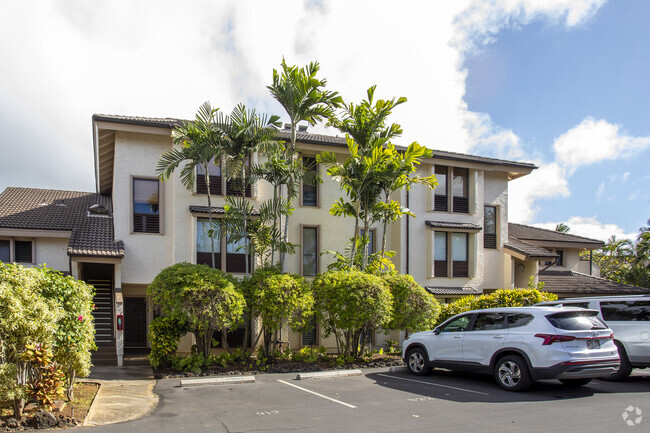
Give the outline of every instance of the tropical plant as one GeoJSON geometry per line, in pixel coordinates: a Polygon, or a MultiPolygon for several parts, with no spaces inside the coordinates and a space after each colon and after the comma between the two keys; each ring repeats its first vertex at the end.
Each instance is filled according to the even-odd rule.
{"type": "MultiPolygon", "coordinates": [[[[209,220],[210,227],[213,222],[213,214],[211,202],[211,182],[209,169],[211,164],[219,163],[222,149],[218,144],[222,133],[215,125],[215,118],[219,108],[213,108],[207,101],[199,107],[194,122],[182,121],[180,125],[176,126],[172,132],[173,143],[178,146],[162,154],[157,164],[156,173],[162,181],[169,179],[172,173],[181,165],[180,180],[184,187],[190,191],[194,191],[197,167],[201,167],[205,175],[209,220]]],[[[216,268],[215,257],[214,238],[211,237],[211,266],[216,268]]]]}
{"type": "Polygon", "coordinates": [[[0,370],[5,376],[10,372],[15,372],[10,384],[6,384],[0,388],[5,394],[0,396],[0,401],[11,400],[14,412],[14,416],[20,419],[25,403],[25,399],[29,378],[30,364],[24,355],[29,345],[36,343],[51,345],[54,341],[58,321],[62,318],[64,311],[56,301],[42,296],[41,291],[43,286],[45,269],[39,268],[28,268],[18,265],[0,263],[0,365],[13,365],[13,367],[5,366],[0,370]]]}
{"type": "MultiPolygon", "coordinates": [[[[245,265],[245,274],[249,276],[249,259],[250,255],[248,226],[249,219],[252,215],[250,203],[246,199],[246,191],[257,180],[251,171],[249,160],[256,151],[274,149],[277,145],[276,136],[277,128],[280,124],[278,116],[258,115],[255,110],[246,109],[245,105],[239,104],[228,116],[218,113],[216,117],[216,126],[221,133],[219,144],[220,151],[225,162],[225,174],[227,179],[234,183],[239,192],[238,196],[228,195],[225,199],[225,206],[226,214],[233,213],[241,215],[240,225],[226,225],[229,232],[225,233],[230,243],[244,241],[245,265]]],[[[213,229],[220,230],[219,226],[214,226],[213,229]]]]}
{"type": "MultiPolygon", "coordinates": [[[[273,69],[272,84],[267,87],[273,97],[285,110],[289,118],[290,130],[290,142],[285,151],[286,160],[293,169],[288,171],[289,176],[284,180],[287,187],[287,200],[291,203],[297,194],[297,186],[301,178],[306,174],[301,165],[296,165],[296,127],[299,122],[305,121],[312,125],[325,119],[332,119],[335,109],[343,103],[342,98],[335,92],[323,90],[326,85],[326,79],[320,79],[316,77],[320,67],[318,62],[313,62],[302,68],[295,66],[288,66],[283,58],[280,71],[273,69]]],[[[289,214],[285,215],[283,240],[288,243],[288,231],[289,214]]],[[[281,253],[281,270],[285,270],[285,253],[281,253]]]]}
{"type": "Polygon", "coordinates": [[[557,232],[564,233],[568,233],[570,230],[570,226],[567,225],[563,223],[558,223],[555,228],[556,233],[557,232]]]}
{"type": "Polygon", "coordinates": [[[154,279],[147,289],[147,293],[163,315],[182,323],[186,323],[193,330],[196,337],[199,353],[209,357],[212,338],[215,330],[237,326],[241,321],[245,305],[245,299],[234,283],[235,279],[219,270],[203,265],[197,265],[184,262],[173,265],[162,270],[154,279]]]}
{"type": "Polygon", "coordinates": [[[151,351],[149,355],[150,363],[154,369],[169,366],[174,358],[177,350],[179,339],[188,332],[192,330],[187,326],[187,322],[182,318],[175,318],[160,316],[153,319],[149,327],[149,340],[151,347],[151,351]]]}
{"type": "Polygon", "coordinates": [[[66,386],[68,399],[72,399],[74,395],[74,385],[76,377],[85,377],[90,374],[91,360],[91,350],[97,350],[94,342],[95,328],[92,313],[94,308],[93,299],[95,291],[92,286],[68,276],[63,276],[60,272],[52,270],[43,270],[42,275],[41,292],[43,296],[56,302],[63,310],[62,316],[58,321],[52,345],[53,355],[57,363],[66,372],[66,386]]]}
{"type": "Polygon", "coordinates": [[[379,276],[372,275],[356,270],[329,271],[319,275],[313,280],[312,287],[314,298],[314,309],[325,335],[334,335],[336,340],[339,353],[346,357],[350,356],[357,357],[361,355],[361,336],[366,330],[371,332],[387,323],[391,317],[392,296],[390,290],[379,276]]]}

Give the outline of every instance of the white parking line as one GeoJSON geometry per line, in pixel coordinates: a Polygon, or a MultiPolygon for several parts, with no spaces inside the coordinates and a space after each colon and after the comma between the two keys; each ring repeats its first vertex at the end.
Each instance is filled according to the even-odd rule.
{"type": "Polygon", "coordinates": [[[301,387],[287,382],[282,380],[277,380],[282,383],[293,387],[309,393],[317,396],[331,401],[345,406],[351,408],[357,408],[356,406],[340,401],[315,392],[301,387]]]}
{"type": "Polygon", "coordinates": [[[394,379],[413,382],[428,385],[446,388],[467,392],[472,393],[483,395],[488,395],[490,394],[482,392],[466,389],[445,385],[428,382],[410,379],[398,377],[390,375],[382,374],[378,374],[378,376],[386,377],[394,379]]]}

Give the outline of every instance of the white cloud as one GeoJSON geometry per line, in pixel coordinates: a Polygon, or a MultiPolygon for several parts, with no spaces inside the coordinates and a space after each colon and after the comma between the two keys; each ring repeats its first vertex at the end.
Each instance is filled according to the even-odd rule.
{"type": "Polygon", "coordinates": [[[455,45],[463,52],[470,53],[484,45],[493,41],[498,33],[504,29],[515,28],[526,25],[533,21],[543,19],[559,23],[563,22],[566,27],[570,28],[578,26],[588,21],[596,13],[606,0],[473,0],[456,19],[457,32],[454,41],[455,45]]]}
{"type": "Polygon", "coordinates": [[[406,96],[410,101],[396,110],[392,120],[404,125],[404,142],[416,140],[429,147],[466,152],[488,146],[517,159],[521,153],[519,139],[513,132],[493,124],[485,114],[468,112],[464,98],[466,73],[461,62],[470,49],[492,40],[500,30],[526,24],[535,19],[546,19],[570,28],[589,20],[604,0],[526,0],[430,2],[401,2],[397,8],[392,1],[309,2],[302,4],[288,0],[271,2],[194,0],[182,4],[171,0],[91,2],[81,0],[51,1],[3,1],[0,17],[0,54],[4,62],[0,70],[0,128],[12,131],[12,141],[0,144],[6,156],[8,147],[12,165],[0,171],[0,191],[9,184],[88,189],[93,189],[90,119],[93,113],[122,114],[192,118],[197,107],[206,99],[228,112],[238,101],[266,112],[282,113],[265,88],[283,56],[293,65],[319,59],[330,88],[340,91],[347,100],[360,101],[369,85],[378,84],[378,97],[406,96]]]}
{"type": "Polygon", "coordinates": [[[596,192],[596,197],[598,198],[602,197],[603,194],[605,190],[605,183],[603,182],[601,182],[598,187],[597,191],[596,192]]]}
{"type": "Polygon", "coordinates": [[[650,148],[650,137],[633,137],[622,131],[620,126],[611,124],[604,120],[596,120],[588,116],[580,124],[569,130],[557,138],[553,145],[558,163],[568,168],[571,172],[580,166],[593,164],[601,161],[615,159],[628,156],[639,150],[650,148]]]}
{"type": "Polygon", "coordinates": [[[509,212],[508,220],[512,222],[527,223],[532,221],[539,208],[535,203],[538,199],[558,197],[568,197],[570,193],[564,168],[555,163],[546,164],[537,162],[539,168],[528,175],[513,181],[509,183],[509,198],[508,202],[509,212]]]}
{"type": "MultiPolygon", "coordinates": [[[[635,239],[638,233],[626,233],[624,229],[615,224],[609,224],[600,222],[596,217],[584,217],[572,216],[566,221],[560,221],[570,227],[569,235],[570,234],[606,241],[612,236],[616,236],[619,239],[635,239]]],[[[561,222],[548,222],[544,223],[532,224],[535,226],[552,230],[561,222]]]]}

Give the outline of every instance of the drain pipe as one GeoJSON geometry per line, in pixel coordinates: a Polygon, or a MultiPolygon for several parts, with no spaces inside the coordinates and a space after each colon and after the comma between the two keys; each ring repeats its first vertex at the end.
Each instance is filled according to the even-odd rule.
{"type": "MultiPolygon", "coordinates": [[[[410,218],[407,214],[406,219],[406,275],[410,274],[410,268],[409,264],[410,260],[410,218]]],[[[410,210],[410,196],[409,189],[406,189],[406,207],[410,210]]]]}

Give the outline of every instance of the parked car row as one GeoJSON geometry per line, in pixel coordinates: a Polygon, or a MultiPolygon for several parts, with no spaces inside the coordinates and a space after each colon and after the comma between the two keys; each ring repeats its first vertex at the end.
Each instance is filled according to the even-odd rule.
{"type": "Polygon", "coordinates": [[[589,383],[592,378],[622,379],[630,375],[632,367],[650,367],[650,298],[642,296],[611,299],[596,298],[574,299],[530,307],[511,307],[469,311],[452,317],[433,330],[412,334],[404,341],[402,355],[411,373],[418,375],[426,374],[436,367],[454,370],[492,374],[499,385],[508,391],[523,391],[538,379],[558,379],[568,386],[580,386],[589,383]],[[608,318],[627,320],[613,320],[610,328],[608,318]],[[622,325],[617,322],[629,322],[622,325]]]}

